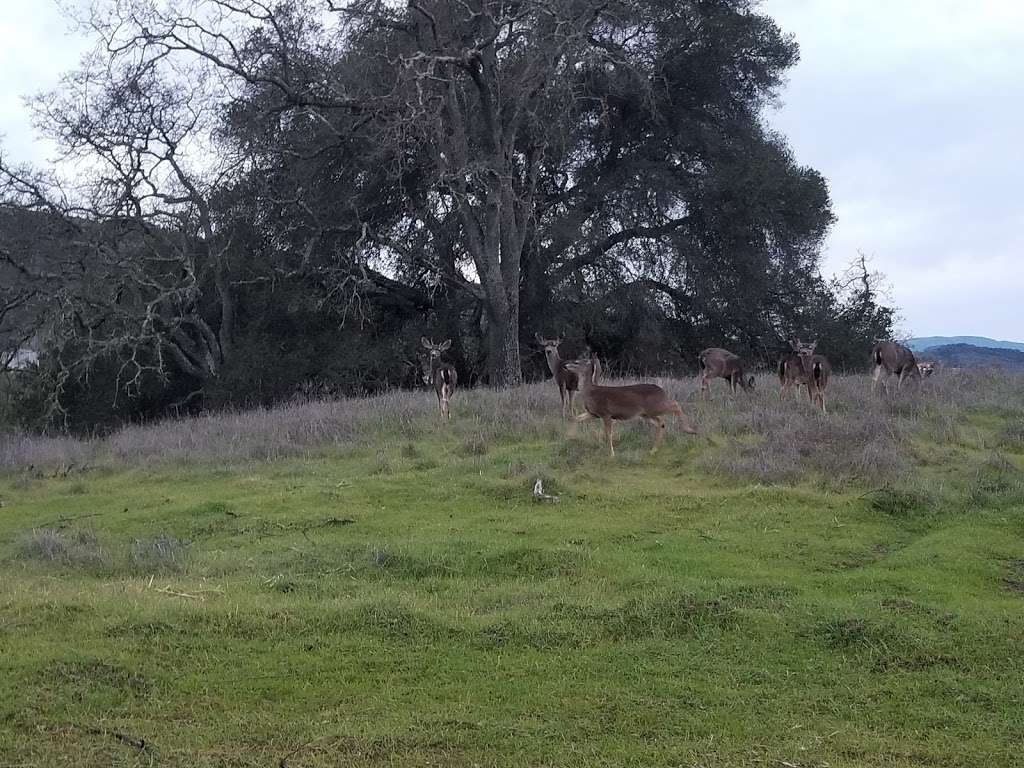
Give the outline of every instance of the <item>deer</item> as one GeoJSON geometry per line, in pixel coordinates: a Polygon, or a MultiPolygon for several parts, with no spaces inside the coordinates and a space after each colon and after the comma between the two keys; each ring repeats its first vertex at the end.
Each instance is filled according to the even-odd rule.
{"type": "Polygon", "coordinates": [[[583,401],[584,412],[574,417],[577,423],[597,417],[602,420],[611,458],[615,456],[613,440],[613,421],[627,421],[641,416],[655,428],[655,437],[651,453],[655,453],[662,443],[665,427],[661,417],[667,414],[676,414],[683,431],[689,434],[699,434],[676,401],[671,399],[661,387],[653,384],[639,384],[620,386],[602,386],[594,383],[594,362],[591,358],[566,362],[566,368],[577,376],[583,401]]]}
{"type": "Polygon", "coordinates": [[[698,358],[698,362],[700,373],[699,388],[701,393],[711,400],[710,379],[721,378],[726,380],[730,386],[732,393],[735,394],[738,386],[749,394],[753,391],[755,384],[754,376],[747,377],[744,372],[744,368],[741,358],[733,353],[722,348],[709,348],[701,352],[698,358]]]}
{"type": "MultiPolygon", "coordinates": [[[[578,376],[567,368],[568,361],[562,359],[559,354],[558,349],[563,341],[561,337],[551,339],[542,337],[537,333],[535,338],[545,354],[549,369],[558,388],[562,404],[562,417],[566,419],[567,413],[573,413],[573,399],[579,388],[578,376]]],[[[599,380],[601,373],[600,363],[598,359],[588,348],[584,357],[592,359],[594,363],[592,383],[596,384],[599,380]]]]}
{"type": "Polygon", "coordinates": [[[803,343],[798,339],[791,342],[791,352],[783,356],[780,361],[778,371],[781,385],[780,392],[780,399],[790,387],[795,386],[799,394],[799,386],[807,386],[810,402],[820,405],[822,413],[826,413],[825,393],[831,373],[831,364],[825,356],[814,353],[818,342],[803,343]]]}
{"type": "Polygon", "coordinates": [[[872,348],[872,360],[874,364],[874,370],[872,380],[872,393],[876,392],[878,384],[881,380],[885,393],[889,393],[889,380],[894,374],[897,378],[897,392],[901,389],[902,384],[909,379],[921,380],[926,374],[930,376],[934,369],[934,364],[929,364],[927,374],[918,363],[914,354],[908,347],[893,341],[881,341],[872,348]]]}
{"type": "Polygon", "coordinates": [[[428,353],[422,360],[423,380],[425,384],[432,385],[438,400],[439,409],[443,419],[450,420],[450,409],[449,405],[457,384],[457,374],[454,366],[441,360],[441,355],[450,348],[452,340],[448,339],[438,345],[426,337],[421,337],[421,343],[428,353]]]}

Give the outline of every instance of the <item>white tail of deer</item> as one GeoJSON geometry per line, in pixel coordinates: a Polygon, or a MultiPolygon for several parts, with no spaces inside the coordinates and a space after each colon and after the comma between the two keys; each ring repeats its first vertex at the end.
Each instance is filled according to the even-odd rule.
{"type": "Polygon", "coordinates": [[[450,421],[450,401],[457,386],[457,374],[454,366],[441,360],[441,356],[451,345],[450,338],[437,345],[425,337],[421,337],[421,343],[428,353],[423,362],[423,373],[424,383],[433,386],[442,418],[450,421]]]}
{"type": "Polygon", "coordinates": [[[663,440],[664,426],[662,417],[668,414],[676,414],[684,432],[697,435],[696,430],[677,402],[671,399],[661,387],[653,384],[639,384],[623,386],[601,386],[593,383],[594,361],[586,359],[567,363],[565,367],[577,375],[581,384],[584,412],[576,417],[577,422],[599,417],[602,421],[611,457],[615,455],[613,441],[613,421],[624,421],[640,417],[651,423],[655,430],[655,436],[652,453],[657,450],[663,440]]]}
{"type": "Polygon", "coordinates": [[[745,375],[743,363],[740,357],[722,348],[710,348],[701,352],[698,359],[700,373],[699,388],[701,394],[709,399],[711,398],[710,381],[716,378],[721,378],[727,381],[734,395],[738,386],[749,394],[753,391],[755,383],[754,377],[745,375]]]}
{"type": "Polygon", "coordinates": [[[807,386],[810,402],[819,406],[824,414],[826,412],[825,399],[825,391],[828,385],[831,373],[831,364],[825,356],[815,353],[817,342],[803,343],[798,339],[791,342],[792,351],[780,360],[778,371],[781,385],[780,399],[789,388],[795,386],[798,394],[800,386],[807,386]]]}
{"type": "MultiPolygon", "coordinates": [[[[562,337],[554,338],[544,338],[538,333],[535,338],[545,355],[549,369],[559,390],[562,406],[562,414],[563,418],[573,413],[573,400],[576,392],[580,389],[578,375],[567,368],[567,361],[560,357],[558,349],[563,341],[562,337]]],[[[596,384],[599,380],[601,372],[599,360],[588,350],[586,357],[592,359],[594,363],[591,381],[596,384]]]]}

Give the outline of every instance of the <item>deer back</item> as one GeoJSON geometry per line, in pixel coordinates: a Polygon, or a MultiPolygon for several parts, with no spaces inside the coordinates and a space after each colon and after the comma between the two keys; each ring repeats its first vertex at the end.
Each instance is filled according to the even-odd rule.
{"type": "Polygon", "coordinates": [[[710,348],[703,351],[699,358],[701,366],[704,370],[706,376],[710,378],[729,378],[736,374],[743,375],[743,367],[741,358],[733,353],[721,348],[710,348]]]}
{"type": "Polygon", "coordinates": [[[652,384],[633,384],[635,385],[614,386],[585,385],[583,390],[584,408],[594,416],[619,420],[627,420],[640,416],[657,416],[667,411],[670,401],[665,392],[660,386],[652,384]]]}
{"type": "Polygon", "coordinates": [[[826,357],[820,354],[815,354],[803,359],[804,366],[804,377],[809,386],[812,385],[819,389],[825,389],[828,383],[832,370],[831,364],[826,357]]]}
{"type": "Polygon", "coordinates": [[[780,360],[778,371],[781,383],[798,382],[803,382],[804,378],[804,372],[800,356],[793,352],[785,354],[780,360]]]}
{"type": "Polygon", "coordinates": [[[880,366],[889,374],[899,374],[906,369],[912,369],[917,367],[916,357],[908,347],[892,341],[885,341],[875,345],[872,351],[873,362],[876,366],[880,366]]]}
{"type": "Polygon", "coordinates": [[[432,364],[431,376],[434,389],[439,398],[446,392],[450,395],[455,390],[457,383],[457,374],[456,370],[452,364],[445,362],[435,358],[432,364]]]}

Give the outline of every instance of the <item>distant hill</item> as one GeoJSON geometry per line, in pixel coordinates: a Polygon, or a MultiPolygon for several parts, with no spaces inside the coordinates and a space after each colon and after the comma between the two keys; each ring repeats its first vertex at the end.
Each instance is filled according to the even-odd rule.
{"type": "Polygon", "coordinates": [[[922,337],[909,339],[906,343],[914,352],[920,352],[933,347],[953,345],[968,345],[985,348],[1006,349],[1011,349],[1024,352],[1024,343],[1018,342],[994,340],[986,337],[966,336],[956,336],[950,337],[938,336],[922,337]]]}
{"type": "Polygon", "coordinates": [[[918,359],[935,360],[945,367],[999,367],[1024,372],[1024,351],[1012,349],[985,347],[968,344],[948,344],[928,348],[925,352],[919,354],[918,359]]]}

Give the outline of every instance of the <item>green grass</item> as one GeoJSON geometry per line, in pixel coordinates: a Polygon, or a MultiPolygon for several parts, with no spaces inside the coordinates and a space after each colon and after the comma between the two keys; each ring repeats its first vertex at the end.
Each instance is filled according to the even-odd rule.
{"type": "Polygon", "coordinates": [[[832,422],[811,414],[805,403],[777,403],[771,390],[752,399],[686,405],[707,434],[697,439],[673,433],[653,458],[644,426],[621,428],[616,461],[604,456],[599,425],[581,425],[575,437],[558,421],[555,388],[529,388],[530,414],[486,418],[498,393],[458,393],[449,427],[435,423],[427,394],[410,395],[410,412],[277,461],[104,459],[108,447],[75,447],[91,464],[83,472],[9,466],[0,488],[0,766],[100,765],[225,766],[966,766],[1015,764],[1024,735],[1024,457],[1006,428],[1024,416],[1024,399],[964,406],[934,395],[894,405],[871,405],[873,415],[902,425],[891,443],[836,446],[828,461],[795,453],[776,482],[771,480],[779,426],[799,422],[803,442],[822,434],[847,436],[867,416],[839,398],[865,382],[840,383],[832,422]],[[559,503],[536,503],[530,492],[537,476],[559,503]]]}

